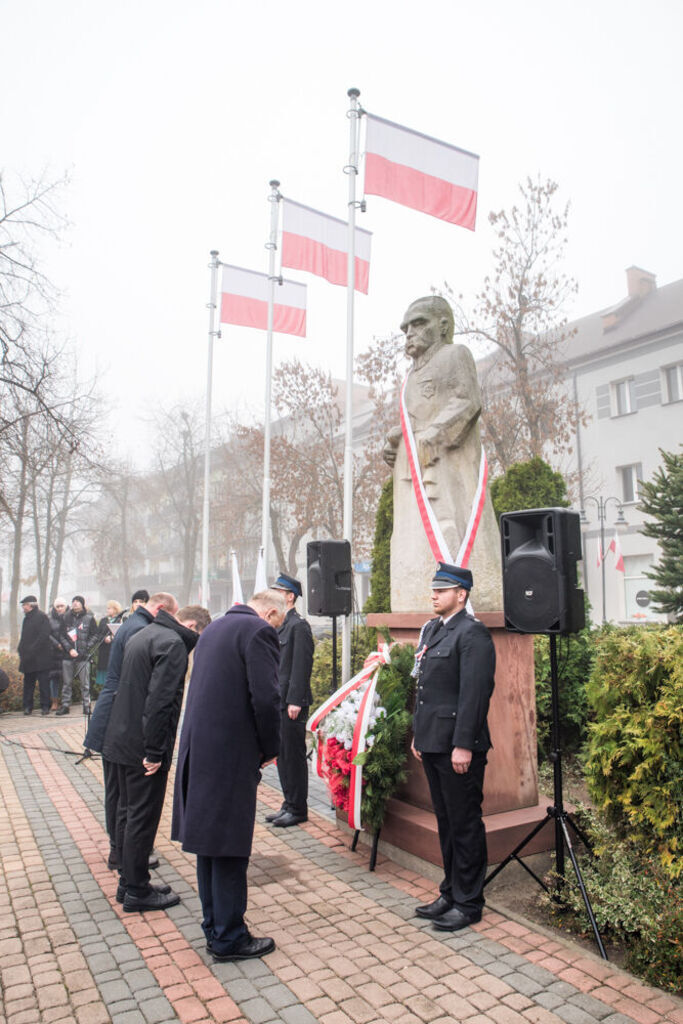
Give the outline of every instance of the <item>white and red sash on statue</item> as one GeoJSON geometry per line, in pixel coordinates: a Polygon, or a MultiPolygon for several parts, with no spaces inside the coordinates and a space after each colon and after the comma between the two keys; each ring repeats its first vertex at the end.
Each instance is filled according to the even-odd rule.
{"type": "Polygon", "coordinates": [[[369,720],[379,675],[382,666],[390,663],[390,646],[382,643],[379,650],[370,654],[366,659],[360,672],[334,692],[307,721],[307,729],[316,735],[318,752],[317,759],[317,769],[319,777],[324,778],[323,755],[325,740],[319,733],[320,724],[326,716],[343,702],[350,693],[366,685],[361,701],[354,729],[352,747],[350,752],[351,768],[349,783],[349,801],[348,820],[349,826],[355,830],[361,829],[362,775],[362,766],[353,764],[355,758],[366,750],[366,740],[369,720]]]}
{"type": "Polygon", "coordinates": [[[420,469],[416,443],[405,400],[405,394],[410,372],[408,372],[402,386],[400,396],[400,415],[402,432],[406,449],[414,492],[422,524],[435,561],[467,567],[483,512],[486,495],[488,469],[485,452],[482,446],[478,481],[466,530],[455,559],[453,559],[425,489],[420,469]]]}

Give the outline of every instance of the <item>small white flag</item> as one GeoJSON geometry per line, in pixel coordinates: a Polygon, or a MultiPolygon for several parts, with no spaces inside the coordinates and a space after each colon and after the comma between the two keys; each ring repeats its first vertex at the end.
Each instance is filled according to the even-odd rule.
{"type": "Polygon", "coordinates": [[[254,592],[257,593],[267,589],[268,586],[265,565],[264,548],[260,547],[257,563],[255,579],[254,592]]]}
{"type": "Polygon", "coordinates": [[[232,577],[232,605],[244,603],[242,588],[237,561],[236,551],[232,550],[231,555],[232,577]]]}

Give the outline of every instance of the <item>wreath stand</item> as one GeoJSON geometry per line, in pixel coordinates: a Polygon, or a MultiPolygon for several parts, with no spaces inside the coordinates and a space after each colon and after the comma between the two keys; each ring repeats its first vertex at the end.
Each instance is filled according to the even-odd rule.
{"type": "MultiPolygon", "coordinates": [[[[378,850],[378,846],[381,830],[379,829],[374,833],[373,838],[369,867],[369,871],[374,872],[376,865],[378,850]]],[[[354,835],[351,846],[351,851],[355,852],[356,850],[361,829],[354,830],[354,835]]]]}

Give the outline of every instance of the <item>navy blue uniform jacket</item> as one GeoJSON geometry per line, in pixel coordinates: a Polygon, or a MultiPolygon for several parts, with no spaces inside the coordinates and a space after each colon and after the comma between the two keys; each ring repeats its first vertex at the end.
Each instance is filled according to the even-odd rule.
{"type": "Polygon", "coordinates": [[[280,701],[278,682],[280,647],[277,632],[247,605],[235,605],[222,617],[213,621],[203,632],[196,647],[179,747],[173,807],[172,838],[182,843],[183,850],[210,857],[250,857],[252,844],[260,766],[278,755],[280,730],[280,701]]]}
{"type": "Polygon", "coordinates": [[[280,660],[279,679],[282,709],[291,704],[300,707],[309,707],[312,700],[310,681],[313,660],[314,644],[310,625],[292,607],[287,614],[284,623],[278,630],[280,646],[280,660]]]}
{"type": "Polygon", "coordinates": [[[417,683],[414,722],[414,743],[417,750],[424,753],[450,753],[454,747],[483,752],[491,747],[487,721],[489,702],[494,687],[495,651],[489,631],[483,624],[462,610],[444,625],[437,619],[424,632],[417,683]]]}

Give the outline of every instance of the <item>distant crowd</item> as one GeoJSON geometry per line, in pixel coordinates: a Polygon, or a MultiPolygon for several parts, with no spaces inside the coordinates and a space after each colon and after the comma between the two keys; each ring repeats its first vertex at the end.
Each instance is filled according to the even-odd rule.
{"type": "Polygon", "coordinates": [[[106,677],[112,641],[118,626],[150,599],[146,589],[139,589],[132,595],[130,607],[124,609],[118,601],[111,600],[106,603],[106,613],[98,622],[82,595],[75,595],[69,606],[64,598],[57,597],[47,614],[40,611],[36,595],[28,595],[21,600],[24,617],[18,651],[20,662],[19,669],[24,674],[23,695],[23,715],[32,715],[37,683],[41,714],[46,716],[52,711],[59,715],[69,714],[72,702],[74,679],[80,683],[82,710],[86,715],[90,710],[91,673],[95,674],[96,685],[101,688],[106,677]]]}

